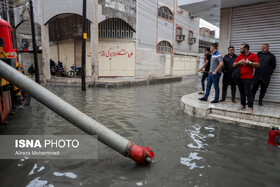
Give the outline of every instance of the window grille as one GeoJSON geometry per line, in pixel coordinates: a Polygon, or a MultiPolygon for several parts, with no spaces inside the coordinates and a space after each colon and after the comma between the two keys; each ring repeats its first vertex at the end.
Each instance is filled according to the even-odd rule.
{"type": "Polygon", "coordinates": [[[112,38],[129,39],[134,38],[133,34],[135,32],[131,26],[124,21],[120,19],[115,18],[111,18],[99,23],[99,38],[112,38]]]}
{"type": "MultiPolygon", "coordinates": [[[[82,33],[79,34],[75,33],[77,31],[73,28],[76,27],[79,25],[81,27],[80,29],[82,30],[82,16],[78,15],[68,15],[70,16],[59,17],[59,16],[49,22],[49,31],[50,41],[54,41],[52,42],[58,41],[71,39],[76,38],[82,38],[82,33]]],[[[89,39],[90,37],[90,21],[88,20],[86,20],[86,32],[88,36],[89,39]]]]}
{"type": "Polygon", "coordinates": [[[166,7],[160,7],[158,11],[158,16],[159,16],[168,20],[171,20],[172,22],[173,18],[173,15],[170,9],[166,7]]]}
{"type": "Polygon", "coordinates": [[[171,53],[172,51],[172,46],[169,42],[165,41],[162,41],[158,43],[157,48],[157,52],[162,52],[171,53]]]}

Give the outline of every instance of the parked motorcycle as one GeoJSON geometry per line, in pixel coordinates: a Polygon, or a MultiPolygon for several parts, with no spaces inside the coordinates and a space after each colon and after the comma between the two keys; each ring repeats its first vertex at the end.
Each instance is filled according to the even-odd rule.
{"type": "Polygon", "coordinates": [[[55,76],[57,71],[56,65],[54,61],[51,59],[50,60],[50,67],[51,75],[55,76]]]}
{"type": "Polygon", "coordinates": [[[65,72],[63,67],[62,62],[58,61],[58,65],[56,66],[57,70],[57,75],[63,77],[65,76],[65,72]]]}
{"type": "Polygon", "coordinates": [[[54,61],[51,59],[50,60],[50,67],[51,75],[55,76],[59,76],[64,77],[66,75],[65,72],[62,62],[58,61],[58,65],[56,65],[54,61]]]}
{"type": "Polygon", "coordinates": [[[71,69],[73,70],[68,71],[67,74],[68,77],[71,78],[75,76],[79,77],[80,78],[82,73],[81,68],[77,68],[76,66],[71,66],[71,69]]]}

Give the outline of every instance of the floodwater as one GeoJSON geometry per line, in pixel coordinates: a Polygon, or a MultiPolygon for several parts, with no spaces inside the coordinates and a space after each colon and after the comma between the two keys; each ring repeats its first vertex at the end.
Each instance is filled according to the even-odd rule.
{"type": "MultiPolygon", "coordinates": [[[[280,186],[280,148],[267,145],[268,130],[259,130],[240,127],[215,121],[205,120],[189,116],[180,110],[179,105],[181,96],[196,91],[199,81],[194,79],[188,79],[178,83],[164,84],[130,88],[110,89],[89,89],[85,92],[81,92],[79,87],[46,87],[99,122],[139,145],[147,145],[154,150],[155,158],[151,166],[140,166],[111,149],[100,143],[97,160],[31,160],[27,159],[15,160],[0,160],[0,186],[46,186],[50,187],[57,186],[111,186],[115,187],[132,186],[219,186],[255,186],[280,186]]],[[[0,134],[5,135],[39,135],[43,134],[68,135],[78,135],[84,133],[33,99],[30,106],[16,112],[16,116],[8,118],[9,126],[0,128],[0,134]]]]}

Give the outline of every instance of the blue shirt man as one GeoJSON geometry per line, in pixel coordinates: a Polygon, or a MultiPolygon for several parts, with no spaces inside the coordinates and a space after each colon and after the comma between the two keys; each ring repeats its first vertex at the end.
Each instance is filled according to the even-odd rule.
{"type": "Polygon", "coordinates": [[[205,93],[204,97],[200,98],[199,100],[203,101],[207,101],[208,97],[209,96],[212,84],[214,85],[215,93],[215,97],[213,101],[210,103],[218,103],[219,101],[219,82],[221,74],[221,70],[224,64],[223,62],[223,58],[221,54],[221,53],[218,52],[218,46],[216,43],[212,43],[210,49],[212,53],[210,69],[208,77],[206,93],[205,93]]]}

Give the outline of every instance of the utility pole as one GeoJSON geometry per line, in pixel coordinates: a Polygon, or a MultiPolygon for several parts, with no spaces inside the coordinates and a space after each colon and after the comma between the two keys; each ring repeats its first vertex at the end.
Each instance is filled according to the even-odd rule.
{"type": "Polygon", "coordinates": [[[35,78],[37,83],[40,84],[39,75],[38,61],[37,50],[36,40],[35,33],[34,20],[33,11],[33,7],[32,0],[29,0],[30,10],[30,14],[31,28],[32,34],[33,50],[34,59],[35,69],[35,78]]]}
{"type": "Polygon", "coordinates": [[[83,0],[83,25],[82,32],[83,34],[82,38],[83,36],[82,43],[82,91],[86,91],[85,74],[85,65],[86,57],[85,59],[86,51],[86,42],[87,38],[86,27],[86,0],[83,0]]]}
{"type": "Polygon", "coordinates": [[[98,54],[99,42],[98,25],[98,0],[93,0],[93,21],[91,24],[91,56],[92,74],[92,82],[95,84],[98,79],[98,54]]]}
{"type": "Polygon", "coordinates": [[[41,35],[42,47],[42,51],[43,69],[43,75],[44,73],[43,79],[44,83],[49,79],[51,79],[50,66],[50,57],[49,40],[49,26],[48,24],[44,24],[44,17],[45,13],[44,6],[44,0],[40,0],[40,4],[41,18],[41,35]]]}

